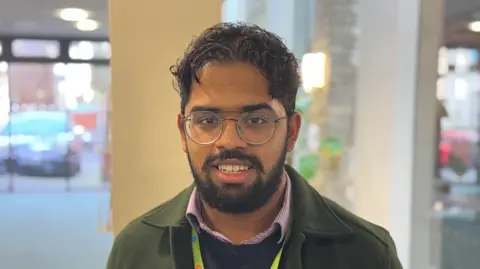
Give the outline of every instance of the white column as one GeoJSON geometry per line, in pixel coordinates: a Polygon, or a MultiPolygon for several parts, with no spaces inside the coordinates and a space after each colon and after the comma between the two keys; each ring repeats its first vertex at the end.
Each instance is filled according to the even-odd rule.
{"type": "Polygon", "coordinates": [[[266,9],[267,21],[266,27],[268,30],[274,32],[285,40],[287,47],[293,48],[295,40],[295,11],[297,4],[295,0],[263,0],[267,2],[266,9]]]}
{"type": "MultiPolygon", "coordinates": [[[[261,25],[261,26],[278,35],[284,40],[288,48],[290,48],[297,56],[297,58],[301,59],[302,55],[309,52],[311,43],[314,13],[312,8],[313,6],[313,0],[260,0],[267,2],[264,6],[264,19],[265,25],[261,25]]],[[[254,0],[249,1],[254,2],[254,0]]]]}
{"type": "Polygon", "coordinates": [[[222,21],[225,22],[246,21],[247,19],[247,14],[248,10],[247,3],[248,5],[248,0],[223,0],[222,5],[222,21]]]}
{"type": "Polygon", "coordinates": [[[359,9],[359,21],[361,32],[359,39],[359,63],[354,135],[355,168],[353,173],[355,184],[355,211],[361,216],[390,230],[396,243],[399,255],[405,269],[421,269],[430,268],[430,214],[433,189],[434,132],[435,120],[435,96],[437,53],[442,35],[443,2],[431,0],[360,0],[359,9]]]}
{"type": "Polygon", "coordinates": [[[192,38],[206,28],[221,21],[221,0],[199,1],[195,0],[169,1],[141,0],[134,2],[126,0],[111,0],[110,5],[110,31],[112,47],[112,90],[113,172],[111,198],[113,213],[113,229],[116,234],[131,220],[176,194],[181,189],[192,182],[191,174],[187,162],[186,157],[181,149],[180,138],[176,124],[177,115],[180,110],[180,100],[172,85],[172,78],[169,69],[183,53],[192,38]]]}

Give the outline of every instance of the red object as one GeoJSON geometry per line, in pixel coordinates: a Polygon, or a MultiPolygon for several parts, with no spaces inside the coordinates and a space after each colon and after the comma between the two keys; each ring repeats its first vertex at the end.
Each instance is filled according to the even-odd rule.
{"type": "Polygon", "coordinates": [[[441,165],[446,166],[448,163],[449,158],[449,154],[451,151],[451,146],[447,143],[440,143],[439,152],[440,150],[440,161],[441,165]]]}
{"type": "Polygon", "coordinates": [[[87,130],[95,130],[97,127],[97,117],[98,117],[97,113],[83,113],[81,114],[72,114],[73,122],[74,120],[75,125],[79,125],[84,127],[87,130]]]}
{"type": "Polygon", "coordinates": [[[448,164],[449,156],[454,155],[462,159],[466,164],[470,164],[472,162],[470,153],[471,149],[476,143],[475,138],[476,134],[472,134],[471,132],[467,132],[454,130],[445,130],[441,132],[441,141],[439,146],[440,158],[441,165],[445,166],[448,164]]]}

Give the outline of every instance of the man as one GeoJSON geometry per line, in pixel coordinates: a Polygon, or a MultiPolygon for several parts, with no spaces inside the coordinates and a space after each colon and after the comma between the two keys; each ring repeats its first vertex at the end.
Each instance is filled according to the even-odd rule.
{"type": "Polygon", "coordinates": [[[206,30],[189,46],[184,56],[172,70],[181,98],[181,110],[177,119],[183,150],[187,155],[195,184],[173,198],[130,223],[116,238],[108,263],[108,269],[202,269],[234,269],[238,268],[263,269],[273,268],[298,269],[334,268],[339,269],[397,269],[401,268],[392,239],[385,230],[355,216],[319,194],[292,168],[284,164],[287,152],[293,151],[299,133],[301,118],[295,111],[295,99],[300,83],[297,60],[277,36],[258,27],[241,24],[222,23],[206,30]]]}

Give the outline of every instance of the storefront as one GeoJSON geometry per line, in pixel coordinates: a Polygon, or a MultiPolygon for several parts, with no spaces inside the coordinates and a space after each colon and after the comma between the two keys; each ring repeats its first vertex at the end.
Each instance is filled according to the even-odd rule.
{"type": "Polygon", "coordinates": [[[7,141],[0,149],[3,158],[0,163],[10,163],[2,166],[2,171],[0,175],[0,191],[14,192],[31,191],[84,189],[101,187],[104,181],[101,165],[105,148],[107,128],[107,102],[110,89],[110,46],[108,40],[85,40],[21,37],[0,37],[0,131],[1,141],[7,141]],[[48,178],[56,180],[34,180],[37,178],[48,178]]]}

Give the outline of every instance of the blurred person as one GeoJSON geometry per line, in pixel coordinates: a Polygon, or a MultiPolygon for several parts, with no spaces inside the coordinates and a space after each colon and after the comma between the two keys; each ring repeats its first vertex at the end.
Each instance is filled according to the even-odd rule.
{"type": "Polygon", "coordinates": [[[107,264],[107,269],[135,269],[166,268],[187,269],[195,268],[218,269],[250,268],[255,269],[281,268],[296,269],[330,268],[341,269],[367,268],[372,269],[402,269],[392,238],[387,231],[354,215],[318,193],[292,168],[285,164],[286,154],[294,149],[301,123],[301,117],[295,110],[295,101],[300,82],[297,60],[277,36],[261,28],[240,23],[222,23],[207,29],[189,45],[183,57],[171,70],[181,97],[180,112],[177,119],[182,148],[188,158],[194,184],[173,198],[130,223],[116,238],[107,264]]]}

